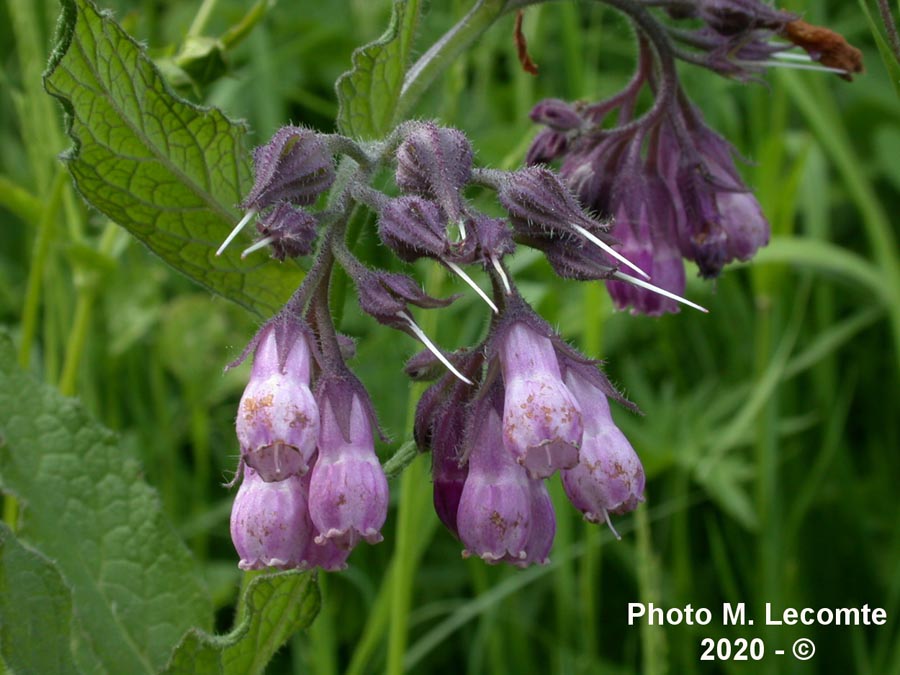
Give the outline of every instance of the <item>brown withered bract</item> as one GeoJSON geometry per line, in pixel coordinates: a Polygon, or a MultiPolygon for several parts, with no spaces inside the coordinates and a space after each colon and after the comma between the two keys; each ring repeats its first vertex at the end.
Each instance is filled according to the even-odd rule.
{"type": "Polygon", "coordinates": [[[846,72],[839,76],[848,81],[852,81],[852,75],[860,73],[864,71],[862,52],[851,44],[840,34],[827,28],[810,24],[801,20],[796,20],[785,25],[784,34],[791,42],[807,51],[816,60],[825,66],[842,69],[846,72]]]}

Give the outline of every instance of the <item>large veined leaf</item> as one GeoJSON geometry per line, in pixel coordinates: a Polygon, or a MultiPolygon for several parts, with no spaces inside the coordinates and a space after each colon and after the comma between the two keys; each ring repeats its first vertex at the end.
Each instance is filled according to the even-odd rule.
{"type": "Polygon", "coordinates": [[[14,672],[47,673],[62,675],[79,672],[74,667],[70,643],[72,612],[71,595],[55,566],[41,555],[24,547],[5,524],[0,523],[0,652],[6,665],[14,672]]]}
{"type": "Polygon", "coordinates": [[[133,234],[170,265],[206,287],[261,314],[271,313],[283,303],[302,278],[302,271],[292,263],[282,264],[259,256],[242,262],[239,242],[217,259],[214,252],[240,216],[235,206],[249,189],[250,174],[245,126],[230,121],[218,110],[199,107],[180,98],[169,88],[143,49],[107,13],[99,11],[89,0],[63,0],[57,44],[45,77],[46,90],[62,102],[73,147],[64,158],[80,193],[92,205],[133,234]]]}
{"type": "Polygon", "coordinates": [[[384,136],[392,128],[396,109],[411,51],[413,39],[418,22],[420,11],[420,0],[394,0],[389,27],[379,39],[354,51],[352,58],[352,67],[337,80],[336,88],[340,106],[338,116],[338,125],[342,132],[358,138],[374,139],[384,136]]]}
{"type": "Polygon", "coordinates": [[[163,515],[156,493],[143,481],[141,467],[122,450],[115,435],[91,419],[78,402],[37,381],[17,368],[14,350],[8,336],[0,336],[0,489],[17,497],[23,506],[18,536],[53,562],[72,593],[74,656],[81,671],[92,673],[154,673],[164,666],[173,647],[191,627],[209,628],[213,612],[193,557],[163,515]]]}
{"type": "Polygon", "coordinates": [[[238,611],[239,622],[231,633],[221,636],[213,636],[198,630],[190,631],[178,646],[166,671],[170,675],[188,673],[195,675],[253,675],[262,671],[272,656],[293,633],[310,625],[319,610],[320,596],[314,574],[307,572],[292,571],[255,577],[247,587],[241,599],[238,611]]]}

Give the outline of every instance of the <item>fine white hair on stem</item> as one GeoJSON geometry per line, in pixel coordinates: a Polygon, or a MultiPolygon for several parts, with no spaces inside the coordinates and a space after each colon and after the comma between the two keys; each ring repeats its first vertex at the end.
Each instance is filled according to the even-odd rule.
{"type": "Polygon", "coordinates": [[[399,311],[397,316],[407,322],[410,328],[415,335],[435,356],[451,373],[463,382],[470,385],[475,383],[466,377],[453,365],[433,342],[428,337],[409,315],[403,311],[399,311]]]}
{"type": "Polygon", "coordinates": [[[268,236],[256,242],[246,249],[241,253],[242,260],[252,253],[264,247],[274,241],[274,237],[268,236]]]}
{"type": "Polygon", "coordinates": [[[218,249],[215,255],[220,256],[228,246],[244,227],[257,215],[257,211],[254,209],[250,209],[237,224],[232,230],[218,249]]]}
{"type": "Polygon", "coordinates": [[[645,278],[650,279],[649,275],[637,266],[587,230],[583,227],[577,224],[572,224],[575,230],[584,237],[610,255],[632,269],[645,278]]]}
{"type": "Polygon", "coordinates": [[[619,271],[615,271],[612,275],[613,278],[629,283],[669,298],[705,313],[709,313],[707,309],[684,298],[678,295],[642,280],[623,273],[619,271]]]}
{"type": "Polygon", "coordinates": [[[500,312],[496,305],[490,298],[475,282],[467,273],[455,263],[448,261],[443,261],[447,266],[464,281],[485,301],[495,314],[500,312]]]}
{"type": "Polygon", "coordinates": [[[490,260],[495,270],[500,277],[505,289],[507,295],[511,294],[511,286],[508,278],[502,266],[496,256],[490,254],[490,260]]]}

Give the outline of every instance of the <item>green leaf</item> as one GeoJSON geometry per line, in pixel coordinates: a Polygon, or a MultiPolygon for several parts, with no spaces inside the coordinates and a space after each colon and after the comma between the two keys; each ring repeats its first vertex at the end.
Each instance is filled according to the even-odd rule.
{"type": "Polygon", "coordinates": [[[352,56],[352,67],[339,78],[336,84],[336,90],[340,105],[337,122],[341,132],[359,138],[373,139],[382,137],[388,133],[395,122],[395,114],[411,52],[413,39],[420,15],[420,0],[394,0],[391,19],[387,30],[379,39],[355,50],[352,56]]]}
{"type": "Polygon", "coordinates": [[[250,675],[263,672],[265,666],[277,650],[297,631],[309,626],[319,611],[320,595],[314,574],[308,572],[291,571],[257,576],[246,588],[238,608],[238,624],[231,633],[223,636],[213,636],[198,630],[190,631],[175,650],[165,673],[172,674],[189,673],[197,675],[250,675]]]}
{"type": "Polygon", "coordinates": [[[170,265],[211,290],[261,314],[273,313],[286,299],[302,278],[302,271],[292,263],[284,264],[269,260],[260,264],[261,255],[241,262],[239,241],[218,258],[213,253],[239,218],[234,206],[249,189],[245,126],[231,122],[219,110],[201,108],[175,96],[143,49],[110,18],[87,0],[63,0],[56,48],[44,79],[46,90],[62,102],[73,147],[64,158],[80,192],[89,203],[133,234],[170,265]]]}
{"type": "Polygon", "coordinates": [[[210,626],[212,612],[193,557],[164,518],[156,493],[143,481],[141,467],[119,447],[115,435],[92,420],[79,403],[38,382],[15,366],[15,353],[8,337],[0,334],[0,435],[6,443],[0,448],[0,488],[21,500],[24,512],[18,536],[54,562],[73,593],[76,662],[83,671],[94,673],[154,673],[164,665],[173,646],[189,628],[210,626]]]}
{"type": "Polygon", "coordinates": [[[70,646],[72,606],[70,593],[54,564],[41,555],[24,547],[5,524],[0,523],[0,650],[7,666],[14,672],[66,674],[79,672],[74,665],[70,646]]]}

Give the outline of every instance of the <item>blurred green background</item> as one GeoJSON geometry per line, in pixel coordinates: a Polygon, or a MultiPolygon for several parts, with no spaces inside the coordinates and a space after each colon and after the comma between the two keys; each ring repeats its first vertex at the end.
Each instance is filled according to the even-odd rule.
{"type": "MultiPolygon", "coordinates": [[[[648,476],[647,505],[616,522],[624,540],[581,520],[554,483],[559,528],[550,566],[521,571],[460,559],[460,545],[440,527],[431,509],[428,457],[420,457],[392,485],[392,505],[383,545],[357,548],[345,573],[323,576],[324,609],[309,632],[295,637],[270,666],[270,673],[674,673],[715,672],[900,674],[900,387],[900,284],[896,226],[900,196],[900,106],[860,3],[795,1],[783,5],[840,32],[865,51],[867,72],[851,84],[821,73],[774,71],[761,87],[724,80],[692,67],[681,68],[685,86],[707,117],[750,161],[743,170],[772,224],[774,241],[752,264],[731,267],[713,284],[689,276],[688,296],[712,310],[652,319],[614,312],[602,285],[561,282],[532,251],[519,251],[511,266],[527,299],[579,349],[607,361],[606,372],[646,413],[642,418],[617,410],[616,419],[643,458],[648,476]],[[763,604],[775,607],[886,607],[889,623],[879,627],[764,627],[763,604]],[[716,617],[710,626],[627,626],[626,603],[640,601],[667,607],[710,607],[716,617]],[[763,637],[769,653],[762,663],[699,663],[701,637],[763,637]],[[819,653],[807,664],[771,654],[801,636],[814,639],[819,653]],[[756,626],[722,628],[720,603],[744,601],[756,626]]],[[[222,628],[229,626],[240,578],[227,530],[232,491],[222,487],[238,459],[232,421],[248,369],[221,374],[256,329],[258,319],[192,285],[80,201],[55,156],[67,147],[59,108],[40,84],[59,7],[53,0],[1,0],[0,45],[0,325],[13,332],[22,366],[84,401],[94,415],[121,435],[205,570],[222,628]]],[[[529,9],[524,26],[540,76],[522,73],[515,58],[511,16],[503,19],[435,83],[415,113],[462,129],[473,139],[481,166],[518,167],[536,130],[527,112],[542,97],[595,100],[621,88],[634,66],[632,32],[618,14],[597,3],[556,3],[529,9]]],[[[220,63],[212,58],[197,71],[220,76],[180,93],[248,121],[259,144],[286,121],[331,131],[337,110],[333,86],[355,47],[378,36],[387,24],[390,3],[355,0],[328,3],[281,0],[220,63]]],[[[340,329],[360,339],[354,367],[369,387],[393,443],[379,447],[384,459],[407,437],[419,387],[409,385],[400,368],[419,345],[362,317],[348,292],[340,329]]],[[[241,20],[251,3],[228,0],[206,4],[209,20],[196,23],[199,2],[104,0],[128,31],[144,42],[171,78],[187,33],[217,37],[241,20]]],[[[475,342],[483,332],[487,309],[470,293],[449,309],[419,316],[426,330],[447,348],[475,342]]],[[[418,54],[466,11],[469,1],[430,2],[419,36],[418,54]]],[[[413,272],[434,293],[465,290],[439,268],[424,263],[413,272]]],[[[390,264],[369,227],[355,249],[371,263],[390,264]]]]}

